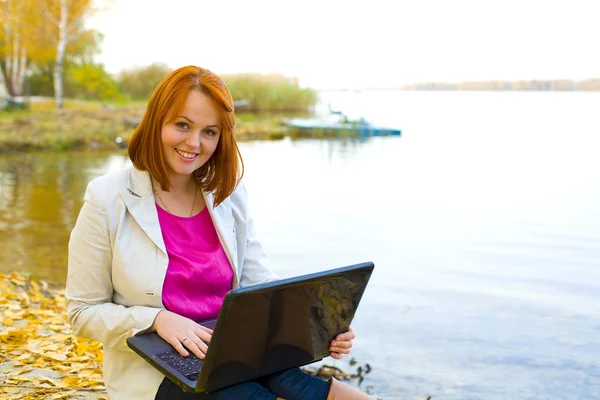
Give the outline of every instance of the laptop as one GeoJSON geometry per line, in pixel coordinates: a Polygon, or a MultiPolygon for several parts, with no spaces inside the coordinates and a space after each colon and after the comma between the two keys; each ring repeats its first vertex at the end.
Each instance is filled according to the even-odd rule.
{"type": "Polygon", "coordinates": [[[191,354],[185,358],[155,332],[137,335],[127,339],[128,346],[185,391],[195,393],[204,393],[287,369],[301,366],[321,360],[329,355],[329,343],[340,333],[347,331],[355,314],[374,267],[372,261],[358,264],[231,290],[225,297],[223,305],[216,319],[198,322],[214,330],[204,361],[191,354]]]}

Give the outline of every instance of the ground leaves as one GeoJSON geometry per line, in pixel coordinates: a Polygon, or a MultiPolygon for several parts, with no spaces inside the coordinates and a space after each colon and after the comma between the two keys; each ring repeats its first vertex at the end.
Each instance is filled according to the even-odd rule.
{"type": "Polygon", "coordinates": [[[12,273],[7,275],[0,274],[0,400],[26,399],[107,399],[101,373],[102,355],[102,345],[98,342],[74,336],[68,323],[65,305],[64,292],[42,281],[36,281],[23,274],[12,273]]]}

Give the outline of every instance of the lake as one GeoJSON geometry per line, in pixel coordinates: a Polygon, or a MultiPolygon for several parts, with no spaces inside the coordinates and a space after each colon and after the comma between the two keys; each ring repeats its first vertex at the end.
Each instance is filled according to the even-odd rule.
{"type": "MultiPolygon", "coordinates": [[[[352,354],[359,364],[369,363],[372,369],[360,386],[383,399],[411,399],[429,396],[436,399],[600,399],[600,142],[599,93],[338,91],[321,93],[322,103],[377,123],[402,129],[402,137],[383,137],[241,143],[246,169],[245,179],[256,224],[275,271],[284,277],[371,260],[377,265],[352,326],[358,334],[352,354]]],[[[37,277],[64,283],[66,271],[66,247],[88,180],[129,163],[124,152],[0,154],[0,271],[31,271],[37,277]]],[[[325,362],[352,371],[347,361],[325,362]]]]}

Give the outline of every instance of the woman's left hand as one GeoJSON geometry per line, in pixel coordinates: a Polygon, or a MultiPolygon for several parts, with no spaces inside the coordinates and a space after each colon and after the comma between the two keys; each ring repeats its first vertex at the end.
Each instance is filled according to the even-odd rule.
{"type": "Polygon", "coordinates": [[[348,331],[344,333],[339,334],[330,344],[329,351],[330,349],[330,356],[336,359],[341,359],[345,354],[349,354],[352,346],[352,341],[355,337],[355,333],[351,327],[349,327],[348,331]]]}

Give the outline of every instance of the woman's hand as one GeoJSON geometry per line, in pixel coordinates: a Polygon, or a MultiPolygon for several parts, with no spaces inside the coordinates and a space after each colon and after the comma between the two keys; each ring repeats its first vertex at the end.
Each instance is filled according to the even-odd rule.
{"type": "Polygon", "coordinates": [[[336,359],[341,359],[345,354],[349,354],[352,346],[352,341],[355,337],[355,333],[351,327],[349,327],[348,331],[344,333],[338,335],[330,344],[330,356],[336,359]]]}
{"type": "Polygon", "coordinates": [[[204,359],[207,349],[207,345],[211,339],[213,331],[187,318],[166,310],[162,310],[158,314],[151,328],[157,332],[162,338],[170,344],[183,356],[189,356],[188,349],[199,358],[204,359]]]}

